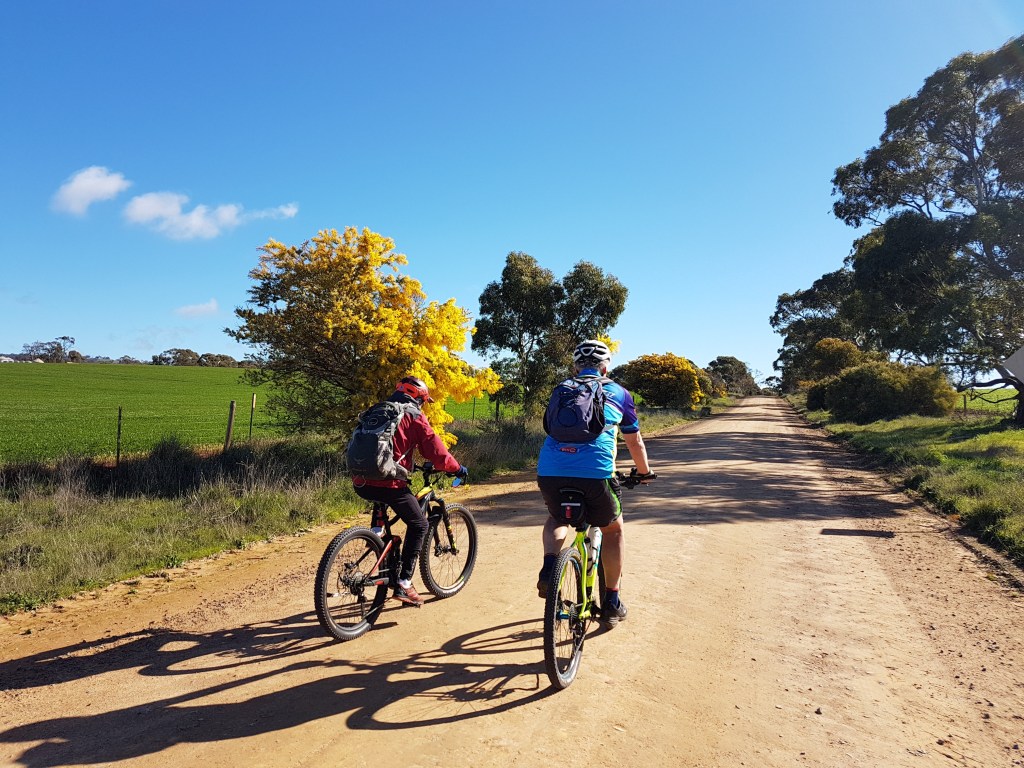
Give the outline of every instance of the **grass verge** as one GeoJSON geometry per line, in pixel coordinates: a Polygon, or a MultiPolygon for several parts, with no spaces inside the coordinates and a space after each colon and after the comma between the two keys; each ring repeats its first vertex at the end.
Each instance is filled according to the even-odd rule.
{"type": "MultiPolygon", "coordinates": [[[[354,517],[367,506],[353,493],[344,469],[342,445],[324,438],[298,437],[282,440],[255,440],[222,452],[208,453],[171,438],[158,443],[150,454],[129,457],[115,467],[101,460],[67,457],[56,462],[25,462],[0,465],[0,616],[27,609],[134,576],[157,572],[220,551],[243,548],[251,543],[354,517]]],[[[471,479],[479,480],[508,471],[521,471],[534,466],[544,436],[538,422],[456,422],[455,431],[461,438],[453,453],[471,469],[471,479]]],[[[641,413],[642,429],[648,434],[696,417],[693,413],[645,408],[641,413]]]]}
{"type": "Polygon", "coordinates": [[[306,438],[284,441],[261,441],[207,457],[172,440],[159,444],[150,456],[134,458],[113,469],[88,459],[66,458],[54,464],[10,464],[0,469],[0,614],[7,614],[130,577],[180,565],[186,561],[351,516],[363,507],[347,483],[340,482],[343,466],[336,450],[326,441],[306,438]]]}

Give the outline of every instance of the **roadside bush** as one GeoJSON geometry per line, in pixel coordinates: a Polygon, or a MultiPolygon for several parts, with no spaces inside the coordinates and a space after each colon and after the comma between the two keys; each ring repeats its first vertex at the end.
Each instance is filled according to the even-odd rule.
{"type": "MultiPolygon", "coordinates": [[[[686,358],[671,353],[644,355],[618,368],[613,372],[616,378],[624,387],[641,396],[648,405],[675,408],[691,409],[712,393],[702,391],[698,369],[686,358]]],[[[711,385],[711,379],[708,375],[707,382],[711,385]]]]}
{"type": "Polygon", "coordinates": [[[876,361],[865,363],[845,370],[835,377],[817,383],[808,390],[808,408],[815,410],[822,408],[830,411],[836,420],[864,424],[882,419],[891,419],[909,415],[939,416],[950,413],[955,405],[956,394],[939,369],[932,367],[906,366],[898,363],[876,361]]]}
{"type": "Polygon", "coordinates": [[[808,385],[806,406],[809,411],[827,410],[827,396],[828,388],[833,382],[835,377],[829,377],[819,381],[813,382],[808,385]]]}
{"type": "Polygon", "coordinates": [[[866,361],[866,355],[854,343],[836,338],[826,338],[819,341],[814,345],[810,365],[815,376],[822,379],[835,376],[845,370],[856,366],[866,361]]]}
{"type": "Polygon", "coordinates": [[[958,395],[949,383],[942,371],[934,367],[911,366],[907,370],[909,382],[908,391],[909,395],[918,405],[919,409],[915,413],[925,416],[942,416],[947,415],[953,411],[956,405],[958,395]]]}

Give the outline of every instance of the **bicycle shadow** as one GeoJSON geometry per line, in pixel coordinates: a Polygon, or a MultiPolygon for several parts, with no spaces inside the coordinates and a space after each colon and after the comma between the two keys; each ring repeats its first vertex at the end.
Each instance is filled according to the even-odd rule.
{"type": "Polygon", "coordinates": [[[33,768],[81,764],[106,764],[157,753],[179,744],[226,741],[294,728],[316,720],[341,717],[350,730],[397,730],[449,723],[492,715],[540,700],[554,693],[544,677],[537,621],[517,621],[457,636],[438,647],[391,660],[323,658],[325,647],[345,647],[320,637],[315,618],[294,616],[267,627],[249,627],[205,634],[178,632],[135,633],[90,644],[97,652],[85,671],[72,671],[86,659],[87,647],[75,646],[21,660],[21,672],[14,661],[0,665],[0,675],[12,671],[23,677],[21,686],[46,685],[137,666],[140,675],[214,676],[217,683],[156,700],[124,706],[97,714],[68,715],[17,725],[0,733],[0,743],[28,743],[16,763],[33,768]],[[299,683],[267,692],[267,680],[284,681],[298,677],[299,683]],[[292,658],[285,666],[263,662],[292,658]],[[239,669],[251,669],[251,674],[237,676],[239,669]]]}
{"type": "Polygon", "coordinates": [[[221,632],[199,633],[163,628],[146,629],[97,639],[0,662],[0,691],[32,688],[66,683],[117,670],[137,668],[140,676],[154,676],[195,674],[196,670],[188,668],[188,662],[203,658],[215,660],[202,666],[201,672],[215,672],[305,653],[310,650],[309,641],[321,641],[313,646],[331,644],[319,631],[313,613],[303,613],[266,624],[249,625],[221,632]]]}

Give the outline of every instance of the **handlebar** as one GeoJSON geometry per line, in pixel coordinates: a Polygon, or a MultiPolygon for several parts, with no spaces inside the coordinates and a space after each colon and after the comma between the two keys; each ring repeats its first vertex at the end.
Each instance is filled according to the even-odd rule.
{"type": "Polygon", "coordinates": [[[617,472],[617,478],[624,487],[629,488],[633,488],[639,485],[648,483],[649,481],[657,478],[657,474],[653,472],[645,474],[638,474],[634,466],[628,475],[622,472],[617,472]]]}
{"type": "Polygon", "coordinates": [[[452,487],[458,487],[464,482],[464,478],[458,476],[458,473],[448,472],[436,469],[431,461],[426,461],[421,465],[414,465],[414,471],[422,471],[425,482],[429,483],[431,475],[440,474],[455,478],[452,483],[452,487]]]}

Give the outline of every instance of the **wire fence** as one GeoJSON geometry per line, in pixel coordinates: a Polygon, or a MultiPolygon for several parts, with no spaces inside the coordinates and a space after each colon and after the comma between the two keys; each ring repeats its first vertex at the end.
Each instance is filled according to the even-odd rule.
{"type": "Polygon", "coordinates": [[[0,462],[20,462],[55,459],[65,455],[113,457],[116,463],[122,455],[148,452],[161,442],[172,439],[186,446],[227,446],[235,442],[280,435],[265,410],[259,407],[254,396],[247,402],[227,401],[215,404],[196,403],[189,406],[182,404],[172,410],[158,403],[145,408],[136,405],[98,407],[94,404],[66,405],[58,411],[8,413],[0,427],[0,462]]]}
{"type": "Polygon", "coordinates": [[[498,404],[487,397],[474,398],[470,401],[463,403],[457,403],[451,399],[445,403],[445,410],[458,421],[467,421],[475,424],[485,421],[496,421],[501,422],[518,419],[522,414],[522,406],[518,404],[498,404]]]}
{"type": "MultiPolygon", "coordinates": [[[[254,393],[250,399],[213,402],[179,402],[172,405],[156,401],[113,406],[86,402],[63,403],[59,409],[49,408],[4,409],[0,402],[0,462],[20,462],[55,459],[65,455],[111,457],[117,464],[122,456],[148,452],[161,442],[172,438],[184,446],[201,447],[227,446],[237,442],[280,436],[281,432],[254,393]]],[[[484,396],[464,403],[447,402],[445,408],[456,420],[475,424],[512,421],[521,415],[521,406],[498,405],[484,396]]]]}
{"type": "Polygon", "coordinates": [[[959,410],[966,414],[970,413],[983,414],[999,414],[1009,417],[1014,413],[1018,403],[1017,392],[1012,389],[999,389],[995,390],[973,390],[961,393],[961,401],[959,410]]]}

